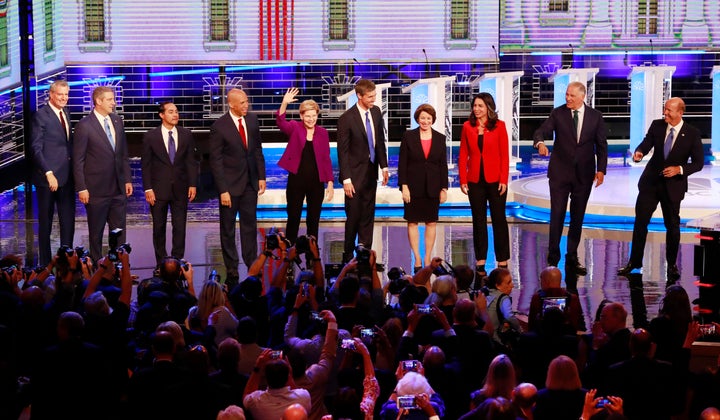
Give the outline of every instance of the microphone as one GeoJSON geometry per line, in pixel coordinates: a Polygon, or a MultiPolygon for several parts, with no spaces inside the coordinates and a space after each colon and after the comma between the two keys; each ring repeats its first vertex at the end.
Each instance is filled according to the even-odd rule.
{"type": "Polygon", "coordinates": [[[428,73],[430,72],[430,67],[427,54],[425,48],[422,48],[422,51],[424,55],[425,58],[426,68],[425,70],[427,74],[428,73]]]}
{"type": "Polygon", "coordinates": [[[355,63],[359,65],[361,64],[357,59],[353,57],[352,59],[355,63]]]}
{"type": "Polygon", "coordinates": [[[654,48],[652,39],[649,39],[650,46],[651,50],[651,55],[650,59],[651,63],[653,62],[654,48]]]}
{"type": "Polygon", "coordinates": [[[499,54],[495,46],[496,45],[491,45],[491,47],[493,50],[495,54],[495,68],[496,72],[499,72],[499,64],[500,66],[499,58],[499,54]]]}
{"type": "Polygon", "coordinates": [[[623,62],[624,66],[628,67],[628,52],[629,51],[625,50],[624,59],[623,57],[623,62]]]}
{"type": "Polygon", "coordinates": [[[574,58],[574,48],[571,42],[567,45],[570,47],[570,59],[569,66],[571,69],[573,64],[574,58]]]}

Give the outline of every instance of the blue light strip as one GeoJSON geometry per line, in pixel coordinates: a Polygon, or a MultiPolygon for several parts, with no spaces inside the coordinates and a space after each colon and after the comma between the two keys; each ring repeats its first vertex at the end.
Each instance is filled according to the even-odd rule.
{"type": "MultiPolygon", "coordinates": [[[[309,65],[311,63],[305,62],[300,62],[296,63],[281,63],[277,64],[255,65],[227,66],[224,71],[249,71],[263,69],[287,67],[293,67],[309,65]]],[[[179,75],[202,74],[219,73],[219,67],[213,67],[211,68],[207,68],[187,70],[164,71],[160,72],[154,72],[148,73],[148,77],[176,76],[179,75]]]]}
{"type": "Polygon", "coordinates": [[[565,54],[570,54],[580,56],[591,56],[626,55],[698,55],[705,54],[706,50],[689,50],[685,51],[671,50],[659,50],[655,51],[647,50],[637,50],[633,51],[617,50],[595,51],[580,51],[576,50],[571,53],[567,51],[536,51],[530,52],[530,55],[537,56],[555,56],[565,54]]]}
{"type": "MultiPolygon", "coordinates": [[[[76,86],[87,85],[100,84],[104,82],[117,81],[125,80],[125,76],[114,76],[112,77],[103,77],[87,80],[78,81],[72,82],[68,82],[68,86],[76,86]]],[[[35,86],[30,87],[30,91],[46,90],[50,88],[51,83],[35,86]]],[[[15,88],[17,89],[0,92],[0,95],[4,95],[13,91],[20,91],[22,88],[15,88]]]]}

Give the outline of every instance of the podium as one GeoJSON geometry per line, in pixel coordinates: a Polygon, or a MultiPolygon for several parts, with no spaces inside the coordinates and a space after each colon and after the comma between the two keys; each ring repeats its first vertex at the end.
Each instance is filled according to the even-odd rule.
{"type": "MultiPolygon", "coordinates": [[[[665,101],[671,97],[672,77],[676,67],[663,65],[657,66],[638,66],[633,68],[628,78],[631,82],[630,133],[630,153],[633,153],[644,137],[652,121],[662,117],[665,101]]],[[[642,161],[647,162],[648,158],[642,161]]]]}
{"type": "Polygon", "coordinates": [[[565,69],[559,69],[549,80],[554,83],[554,107],[558,107],[567,103],[565,98],[568,85],[572,82],[582,82],[586,87],[586,102],[590,107],[595,108],[595,75],[599,72],[599,68],[569,68],[565,69]]]}
{"type": "MultiPolygon", "coordinates": [[[[388,139],[388,109],[389,95],[388,90],[392,83],[384,83],[382,84],[375,84],[377,96],[375,105],[377,105],[380,109],[383,117],[384,125],[384,134],[386,139],[388,139]]],[[[349,109],[357,103],[358,99],[354,89],[353,89],[337,97],[338,102],[345,102],[345,110],[349,109]]],[[[386,144],[386,150],[387,148],[387,142],[386,144]]]]}
{"type": "Polygon", "coordinates": [[[712,111],[711,134],[712,140],[711,147],[711,151],[714,158],[712,162],[713,165],[720,165],[720,66],[715,65],[712,70],[710,76],[712,80],[712,111]]]}
{"type": "Polygon", "coordinates": [[[498,118],[506,123],[506,128],[508,133],[509,161],[510,172],[515,172],[517,164],[521,161],[519,149],[520,145],[519,122],[520,79],[524,74],[523,70],[522,71],[508,72],[487,73],[483,75],[477,80],[479,92],[486,92],[491,94],[495,101],[498,118]],[[513,147],[515,147],[515,153],[513,153],[513,147]]]}
{"type": "Polygon", "coordinates": [[[442,77],[420,79],[407,86],[402,89],[402,93],[410,93],[411,99],[410,119],[411,121],[410,128],[413,129],[419,127],[414,118],[414,113],[418,106],[426,103],[432,105],[436,112],[436,120],[432,127],[437,131],[445,134],[445,142],[447,150],[447,163],[449,168],[454,168],[454,160],[452,156],[452,85],[455,80],[455,76],[440,76],[442,77]]]}

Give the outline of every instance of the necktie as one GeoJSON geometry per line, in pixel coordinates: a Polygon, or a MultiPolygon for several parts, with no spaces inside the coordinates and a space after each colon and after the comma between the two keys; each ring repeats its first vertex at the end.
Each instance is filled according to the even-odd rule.
{"type": "Polygon", "coordinates": [[[239,121],[239,131],[242,141],[244,147],[247,151],[248,145],[242,118],[240,118],[239,121]]]}
{"type": "Polygon", "coordinates": [[[68,138],[68,132],[66,123],[64,117],[64,112],[61,110],[59,114],[60,116],[61,125],[62,125],[64,133],[65,133],[66,139],[68,138]]]}
{"type": "Polygon", "coordinates": [[[372,127],[369,116],[369,111],[366,111],[365,117],[365,122],[368,141],[369,151],[369,157],[371,162],[375,164],[375,148],[373,136],[372,127]]]}
{"type": "Polygon", "coordinates": [[[674,140],[674,129],[675,128],[671,127],[667,137],[666,138],[664,145],[664,157],[667,158],[672,148],[673,138],[674,140]]]}
{"type": "Polygon", "coordinates": [[[109,117],[105,117],[104,122],[104,126],[106,134],[111,145],[114,151],[115,149],[115,143],[109,124],[109,117]]]}
{"type": "Polygon", "coordinates": [[[578,141],[579,139],[578,131],[579,119],[579,112],[578,110],[574,110],[573,113],[573,122],[576,134],[577,136],[578,134],[578,141]]]}
{"type": "Polygon", "coordinates": [[[173,132],[169,130],[168,135],[168,153],[171,163],[174,163],[174,160],[176,152],[176,147],[175,142],[173,136],[173,132]]]}

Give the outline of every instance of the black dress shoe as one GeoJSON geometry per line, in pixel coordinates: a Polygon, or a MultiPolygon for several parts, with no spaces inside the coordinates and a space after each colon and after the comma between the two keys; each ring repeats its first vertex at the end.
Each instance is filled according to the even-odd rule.
{"type": "Polygon", "coordinates": [[[680,277],[680,273],[678,268],[676,264],[673,264],[668,266],[667,270],[667,274],[668,280],[674,281],[679,279],[680,277]]]}
{"type": "Polygon", "coordinates": [[[641,267],[636,266],[631,263],[633,262],[628,262],[628,263],[617,271],[617,274],[623,276],[628,276],[632,271],[641,267]]]}
{"type": "Polygon", "coordinates": [[[568,261],[566,264],[566,270],[570,271],[574,274],[583,276],[587,274],[587,269],[583,265],[578,262],[580,261],[568,261]]]}

